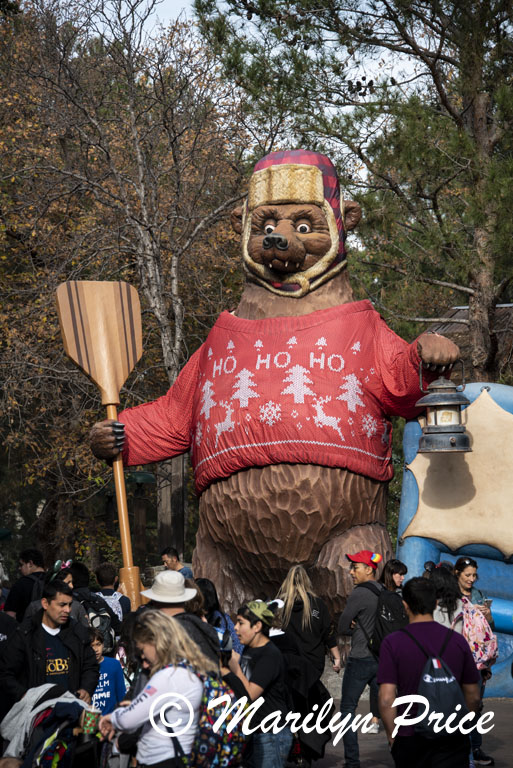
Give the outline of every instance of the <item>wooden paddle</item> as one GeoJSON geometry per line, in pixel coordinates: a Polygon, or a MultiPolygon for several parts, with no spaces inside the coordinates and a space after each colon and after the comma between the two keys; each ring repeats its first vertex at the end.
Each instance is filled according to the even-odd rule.
{"type": "MultiPolygon", "coordinates": [[[[117,420],[117,407],[120,403],[119,393],[122,386],[142,355],[142,334],[140,304],[137,291],[125,282],[71,281],[60,285],[56,292],[56,297],[60,326],[66,353],[71,359],[100,389],[103,405],[107,406],[107,418],[117,420]]],[[[139,568],[134,566],[133,560],[122,458],[120,453],[113,461],[113,469],[124,567],[120,571],[120,581],[131,600],[133,610],[141,604],[139,568]]]]}

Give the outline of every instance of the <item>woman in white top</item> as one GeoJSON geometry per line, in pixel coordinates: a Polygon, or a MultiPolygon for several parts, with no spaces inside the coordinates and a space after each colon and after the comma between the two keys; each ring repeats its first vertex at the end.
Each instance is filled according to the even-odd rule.
{"type": "Polygon", "coordinates": [[[433,615],[434,620],[450,629],[462,634],[463,630],[463,604],[461,600],[456,577],[443,565],[437,565],[430,574],[430,581],[435,585],[437,600],[437,606],[433,615]]]}
{"type": "Polygon", "coordinates": [[[99,725],[101,733],[111,740],[116,732],[133,731],[142,726],[142,731],[137,743],[137,762],[139,767],[166,768],[175,755],[173,741],[170,737],[170,731],[174,732],[185,755],[190,754],[197,728],[203,685],[196,673],[205,674],[212,665],[175,619],[158,610],[145,610],[136,620],[133,632],[134,642],[142,657],[150,666],[151,676],[145,688],[128,706],[118,708],[112,713],[101,718],[99,725]],[[185,668],[179,664],[185,661],[190,668],[185,668]]]}

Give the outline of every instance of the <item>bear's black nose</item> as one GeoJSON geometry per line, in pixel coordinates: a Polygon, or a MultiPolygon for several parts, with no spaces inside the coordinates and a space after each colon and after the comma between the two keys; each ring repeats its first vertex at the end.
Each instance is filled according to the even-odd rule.
{"type": "Polygon", "coordinates": [[[266,235],[263,239],[263,248],[266,250],[270,249],[274,247],[280,250],[284,251],[288,249],[288,242],[287,238],[281,235],[277,234],[266,235]]]}

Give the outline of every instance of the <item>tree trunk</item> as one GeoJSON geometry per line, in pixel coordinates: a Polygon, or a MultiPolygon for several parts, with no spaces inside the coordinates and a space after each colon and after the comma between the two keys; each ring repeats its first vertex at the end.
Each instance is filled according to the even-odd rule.
{"type": "Polygon", "coordinates": [[[169,546],[175,547],[182,558],[184,547],[184,525],[186,501],[186,455],[181,455],[158,465],[156,470],[158,502],[158,540],[160,550],[169,546]]]}
{"type": "Polygon", "coordinates": [[[146,554],[146,500],[142,483],[137,483],[133,499],[134,521],[134,558],[136,563],[142,569],[145,562],[146,554]]]}
{"type": "Polygon", "coordinates": [[[488,233],[482,228],[478,228],[475,233],[476,250],[480,256],[478,269],[472,277],[471,286],[475,292],[469,299],[469,332],[471,343],[471,355],[474,378],[481,381],[493,381],[496,373],[497,359],[497,337],[493,332],[495,315],[496,297],[493,278],[493,257],[489,255],[489,242],[488,233]]]}

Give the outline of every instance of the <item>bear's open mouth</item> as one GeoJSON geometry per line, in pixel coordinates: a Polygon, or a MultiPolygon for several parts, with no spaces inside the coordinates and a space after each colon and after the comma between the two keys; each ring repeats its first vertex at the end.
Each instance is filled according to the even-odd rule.
{"type": "Polygon", "coordinates": [[[304,260],[300,259],[296,256],[293,257],[289,256],[285,258],[283,255],[278,256],[273,254],[270,259],[264,256],[263,261],[268,267],[268,268],[280,273],[292,274],[300,270],[304,260]]]}

